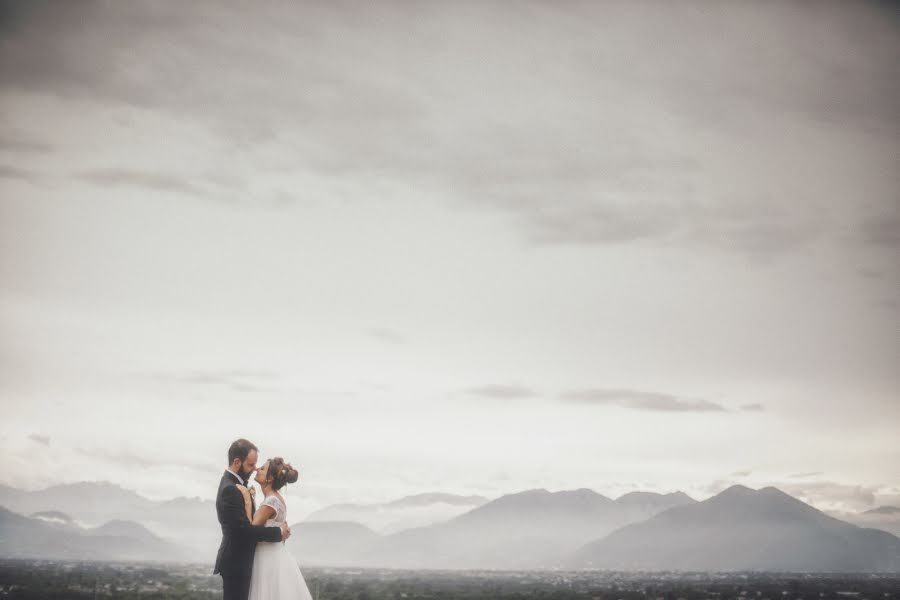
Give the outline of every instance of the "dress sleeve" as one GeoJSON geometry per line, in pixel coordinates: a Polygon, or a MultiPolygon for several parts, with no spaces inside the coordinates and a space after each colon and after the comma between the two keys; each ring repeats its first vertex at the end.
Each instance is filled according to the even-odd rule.
{"type": "Polygon", "coordinates": [[[264,499],[261,505],[270,506],[275,512],[275,518],[278,519],[281,515],[283,513],[281,504],[275,496],[269,496],[264,499]]]}

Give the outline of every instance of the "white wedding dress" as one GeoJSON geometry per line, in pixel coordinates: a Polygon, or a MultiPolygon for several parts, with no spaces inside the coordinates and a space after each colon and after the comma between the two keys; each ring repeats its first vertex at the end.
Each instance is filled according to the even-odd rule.
{"type": "MultiPolygon", "coordinates": [[[[259,542],[256,547],[252,570],[248,600],[313,600],[297,563],[283,542],[259,542]]],[[[287,508],[275,495],[266,497],[260,506],[267,505],[275,510],[275,516],[264,524],[270,527],[278,527],[287,520],[287,508]]]]}

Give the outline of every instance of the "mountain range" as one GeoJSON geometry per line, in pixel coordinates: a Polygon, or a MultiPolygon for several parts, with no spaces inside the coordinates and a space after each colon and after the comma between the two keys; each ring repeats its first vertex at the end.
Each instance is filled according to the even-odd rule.
{"type": "Polygon", "coordinates": [[[370,504],[335,504],[313,512],[305,518],[305,522],[349,521],[359,523],[378,533],[388,534],[416,527],[424,526],[447,520],[487,503],[490,499],[477,495],[465,496],[443,493],[424,493],[398,499],[390,502],[370,504]]]}
{"type": "Polygon", "coordinates": [[[900,572],[900,539],[884,531],[862,528],[836,519],[773,487],[753,490],[738,484],[704,501],[667,510],[645,521],[624,527],[579,549],[565,565],[569,567],[635,570],[660,570],[719,571],[750,570],[765,571],[900,572]]]}
{"type": "Polygon", "coordinates": [[[428,526],[409,529],[376,539],[352,559],[358,564],[376,566],[397,566],[405,568],[485,568],[508,569],[551,568],[564,556],[590,540],[596,539],[628,523],[647,518],[670,507],[695,501],[681,493],[663,495],[650,493],[613,500],[586,488],[576,490],[555,492],[537,489],[506,495],[446,521],[428,526]]]}
{"type": "MultiPolygon", "coordinates": [[[[664,494],[635,492],[613,499],[586,488],[555,492],[535,488],[493,499],[437,493],[416,495],[381,504],[344,504],[327,507],[292,525],[292,535],[287,545],[302,564],[329,566],[364,566],[398,568],[484,568],[507,569],[580,568],[674,570],[776,570],[900,572],[900,540],[888,532],[855,525],[830,516],[773,487],[756,490],[736,485],[700,503],[682,493],[664,494]],[[403,522],[415,525],[398,529],[403,522]]],[[[110,484],[73,484],[30,493],[0,485],[0,541],[6,556],[104,559],[111,557],[211,561],[221,538],[213,502],[193,498],[156,502],[110,484]]],[[[891,506],[853,516],[861,520],[896,518],[891,506]]]]}
{"type": "Polygon", "coordinates": [[[64,513],[56,512],[48,518],[47,512],[37,514],[41,516],[27,517],[0,507],[0,557],[7,558],[73,559],[84,560],[133,560],[186,561],[190,559],[190,554],[185,548],[156,536],[145,527],[132,521],[112,520],[97,527],[85,528],[78,525],[64,513]]]}
{"type": "Polygon", "coordinates": [[[74,523],[86,528],[96,527],[110,521],[131,521],[142,525],[158,537],[175,540],[179,540],[179,544],[201,556],[210,554],[214,557],[221,535],[213,502],[196,498],[177,498],[166,501],[154,501],[114,484],[105,482],[80,482],[72,484],[63,484],[36,491],[24,491],[5,485],[0,485],[0,506],[17,513],[47,519],[46,515],[55,512],[65,513],[74,523]]]}
{"type": "Polygon", "coordinates": [[[851,523],[860,527],[877,529],[891,533],[896,536],[900,537],[900,508],[893,506],[880,506],[872,509],[857,513],[830,511],[827,513],[831,516],[847,522],[851,523]]]}

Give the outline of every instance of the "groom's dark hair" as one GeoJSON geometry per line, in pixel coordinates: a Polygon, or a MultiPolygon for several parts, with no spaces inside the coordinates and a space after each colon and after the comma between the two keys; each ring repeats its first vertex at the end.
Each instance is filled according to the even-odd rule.
{"type": "Polygon", "coordinates": [[[229,448],[228,453],[228,463],[229,465],[233,463],[235,459],[239,459],[242,463],[245,460],[251,451],[258,451],[258,449],[253,443],[245,439],[241,438],[234,441],[229,448]]]}

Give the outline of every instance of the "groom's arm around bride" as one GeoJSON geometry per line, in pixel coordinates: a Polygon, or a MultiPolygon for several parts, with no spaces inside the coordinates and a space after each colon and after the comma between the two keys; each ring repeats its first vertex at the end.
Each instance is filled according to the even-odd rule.
{"type": "Polygon", "coordinates": [[[224,488],[221,500],[223,518],[221,522],[223,527],[223,536],[226,533],[224,529],[228,529],[231,536],[243,538],[253,542],[277,542],[287,537],[286,532],[287,526],[281,527],[269,527],[262,525],[252,525],[247,516],[244,497],[236,485],[229,485],[224,488]]]}

